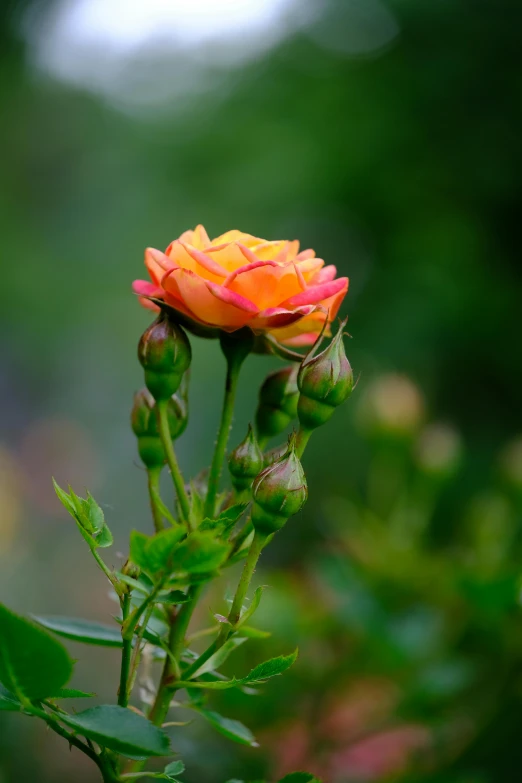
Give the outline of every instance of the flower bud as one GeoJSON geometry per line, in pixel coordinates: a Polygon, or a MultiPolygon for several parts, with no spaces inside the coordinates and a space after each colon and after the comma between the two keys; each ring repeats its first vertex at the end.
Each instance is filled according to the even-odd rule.
{"type": "Polygon", "coordinates": [[[298,415],[301,425],[306,429],[310,430],[322,425],[331,417],[335,409],[349,397],[353,389],[353,372],[345,352],[343,340],[343,329],[346,322],[343,322],[336,335],[325,350],[313,357],[313,351],[304,359],[298,374],[298,385],[300,392],[298,404],[298,415]]]}
{"type": "Polygon", "coordinates": [[[295,451],[295,436],[292,436],[285,454],[259,474],[253,484],[253,497],[252,522],[256,531],[264,535],[269,535],[283,527],[289,517],[297,513],[305,503],[308,493],[306,480],[301,463],[295,451]]]}
{"type": "MultiPolygon", "coordinates": [[[[135,394],[133,407],[131,413],[131,426],[138,441],[138,451],[141,459],[148,469],[160,467],[165,463],[164,450],[159,433],[155,400],[146,388],[135,394]]],[[[178,439],[186,427],[188,419],[186,401],[174,395],[168,400],[167,409],[168,421],[172,440],[178,439]]]]}
{"type": "Polygon", "coordinates": [[[138,438],[149,434],[149,430],[151,414],[155,404],[154,400],[147,389],[143,389],[134,395],[134,400],[131,412],[131,426],[134,433],[138,438]]]}
{"type": "Polygon", "coordinates": [[[181,436],[187,427],[188,419],[187,401],[176,394],[169,399],[167,407],[167,416],[172,440],[175,440],[181,436]]]}
{"type": "Polygon", "coordinates": [[[229,456],[228,465],[231,476],[233,486],[239,492],[250,489],[252,483],[263,467],[263,455],[257,441],[253,428],[249,425],[247,436],[242,442],[229,456]]]}
{"type": "Polygon", "coordinates": [[[261,439],[267,439],[284,431],[297,414],[297,406],[299,393],[297,385],[297,374],[298,368],[295,364],[281,369],[268,375],[260,389],[258,408],[256,414],[256,428],[261,439]]]}
{"type": "Polygon", "coordinates": [[[139,566],[135,565],[132,561],[128,559],[125,563],[121,570],[121,573],[134,579],[137,579],[140,575],[141,570],[139,566]]]}
{"type": "Polygon", "coordinates": [[[165,460],[164,452],[157,428],[155,402],[151,394],[146,388],[134,395],[134,402],[131,414],[131,425],[134,433],[137,437],[139,456],[146,467],[150,469],[162,466],[165,460]]]}
{"type": "Polygon", "coordinates": [[[287,444],[283,443],[275,447],[264,453],[264,467],[267,467],[271,465],[279,459],[286,454],[287,448],[287,444]]]}
{"type": "Polygon", "coordinates": [[[183,375],[190,365],[191,357],[191,348],[187,337],[181,328],[169,319],[167,315],[161,313],[156,321],[145,331],[140,340],[138,350],[138,358],[145,371],[145,383],[155,400],[167,400],[178,390],[183,375]]]}

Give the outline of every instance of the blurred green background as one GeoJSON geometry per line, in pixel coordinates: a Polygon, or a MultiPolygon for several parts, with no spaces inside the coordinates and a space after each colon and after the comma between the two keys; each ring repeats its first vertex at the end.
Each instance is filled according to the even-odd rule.
{"type": "MultiPolygon", "coordinates": [[[[254,697],[227,692],[214,701],[224,714],[243,720],[258,736],[262,748],[244,750],[197,723],[172,731],[174,744],[188,763],[187,783],[221,783],[230,777],[271,779],[292,769],[309,768],[330,783],[515,783],[522,765],[522,627],[518,598],[522,543],[522,454],[520,326],[522,275],[519,252],[522,152],[521,5],[513,0],[260,0],[249,2],[4,1],[0,7],[1,188],[0,391],[0,600],[22,612],[76,615],[106,621],[116,611],[83,543],[53,496],[50,477],[96,495],[116,536],[115,566],[133,527],[149,529],[146,489],[128,422],[132,394],[141,384],[136,342],[150,319],[130,291],[132,279],[143,276],[143,248],[165,246],[186,229],[203,222],[211,236],[235,227],[268,238],[298,238],[352,279],[343,310],[350,317],[348,353],[360,381],[351,400],[314,437],[305,457],[311,500],[266,552],[255,580],[272,585],[262,601],[258,623],[273,635],[236,653],[238,669],[300,645],[300,659],[289,673],[254,697]]],[[[27,717],[0,715],[0,781],[97,781],[94,767],[27,717]]],[[[190,427],[178,446],[185,473],[198,473],[208,459],[218,420],[224,367],[216,344],[195,339],[190,427]]],[[[76,684],[113,700],[118,662],[114,651],[70,645],[77,664],[76,684]]],[[[258,385],[277,360],[252,356],[242,380],[232,442],[239,442],[253,416],[258,385]]],[[[206,602],[212,610],[222,604],[218,593],[206,602]]]]}

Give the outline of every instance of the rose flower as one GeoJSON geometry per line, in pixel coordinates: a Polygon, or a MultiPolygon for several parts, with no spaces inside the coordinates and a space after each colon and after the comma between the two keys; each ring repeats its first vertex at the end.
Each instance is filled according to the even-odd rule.
{"type": "Polygon", "coordinates": [[[236,230],[231,230],[211,241],[201,224],[195,230],[186,231],[163,252],[149,247],[145,253],[145,263],[152,282],[137,279],[132,286],[145,306],[156,308],[153,300],[162,301],[191,322],[229,332],[248,326],[257,334],[269,333],[280,343],[297,346],[314,343],[326,320],[332,322],[348,289],[348,277],[336,278],[336,268],[332,265],[325,266],[322,259],[316,258],[313,250],[299,251],[299,241],[267,241],[236,230]]]}

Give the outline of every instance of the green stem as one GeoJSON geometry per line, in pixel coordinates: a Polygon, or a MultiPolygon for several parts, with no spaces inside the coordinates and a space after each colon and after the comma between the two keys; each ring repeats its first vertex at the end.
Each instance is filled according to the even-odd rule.
{"type": "Polygon", "coordinates": [[[74,734],[65,729],[59,722],[59,718],[47,712],[32,704],[26,708],[29,713],[40,718],[46,722],[50,729],[63,738],[71,745],[79,749],[93,761],[99,768],[103,778],[104,783],[116,783],[119,779],[106,761],[99,755],[95,751],[92,747],[82,741],[74,734]]]}
{"type": "Polygon", "coordinates": [[[218,646],[222,645],[234,629],[240,617],[243,605],[262,550],[266,541],[266,536],[256,532],[252,541],[243,569],[228,617],[229,624],[223,624],[217,639],[218,646]]]}
{"type": "Polygon", "coordinates": [[[308,430],[301,427],[300,426],[297,435],[296,448],[296,452],[299,458],[301,458],[305,450],[312,433],[312,430],[308,430]]]}
{"type": "Polygon", "coordinates": [[[154,604],[151,604],[145,612],[140,628],[135,640],[133,656],[132,658],[128,683],[128,699],[133,688],[141,658],[143,637],[153,612],[154,608],[154,604]]]}
{"type": "Polygon", "coordinates": [[[225,643],[232,632],[240,617],[242,608],[258,561],[262,550],[266,543],[268,537],[256,533],[250,546],[248,555],[244,565],[242,573],[233,601],[228,617],[228,623],[222,625],[221,629],[217,637],[214,641],[191,666],[186,669],[183,674],[184,681],[187,681],[200,667],[204,663],[225,643]]]}
{"type": "Polygon", "coordinates": [[[168,644],[170,653],[166,658],[156,698],[148,717],[156,725],[161,726],[166,717],[173,694],[176,689],[176,681],[180,680],[179,663],[182,652],[189,623],[203,588],[202,584],[191,587],[191,599],[182,606],[171,625],[168,644]]]}
{"type": "Polygon", "coordinates": [[[155,531],[159,532],[164,529],[163,516],[160,509],[160,503],[157,502],[161,500],[160,493],[160,484],[161,468],[154,467],[147,470],[149,496],[155,531]]]}
{"type": "MultiPolygon", "coordinates": [[[[191,600],[182,605],[180,611],[173,619],[170,626],[168,645],[168,652],[164,665],[159,685],[153,705],[147,717],[155,725],[160,726],[164,723],[177,683],[181,681],[179,666],[179,662],[183,649],[187,630],[193,613],[204,585],[200,584],[191,587],[191,600]]],[[[142,770],[145,763],[144,761],[133,761],[126,766],[125,771],[129,774],[142,770]]]]}
{"type": "Polygon", "coordinates": [[[184,520],[190,530],[191,529],[190,518],[190,506],[183,478],[178,464],[173,445],[168,420],[168,414],[167,409],[168,401],[162,400],[157,402],[158,420],[158,426],[161,439],[168,465],[170,469],[174,485],[178,500],[184,520]]]}
{"type": "Polygon", "coordinates": [[[126,593],[123,597],[122,602],[122,635],[123,643],[121,664],[120,673],[120,681],[118,695],[118,704],[122,707],[127,707],[128,703],[129,693],[128,685],[132,652],[132,645],[133,637],[131,633],[130,638],[123,633],[125,622],[128,618],[131,601],[131,597],[130,593],[126,593]]]}
{"type": "Polygon", "coordinates": [[[225,392],[219,429],[208,480],[208,487],[204,510],[204,515],[210,518],[214,517],[217,493],[231,427],[240,368],[246,356],[238,352],[231,352],[227,356],[227,368],[225,388],[225,392]]]}
{"type": "Polygon", "coordinates": [[[96,549],[91,549],[91,552],[96,562],[116,591],[120,597],[122,593],[121,590],[121,586],[118,579],[111,571],[103,560],[98,553],[96,549]]]}
{"type": "Polygon", "coordinates": [[[163,587],[164,579],[161,579],[155,586],[151,592],[138,607],[135,608],[122,623],[122,639],[132,639],[141,617],[151,604],[153,605],[156,597],[163,587]]]}

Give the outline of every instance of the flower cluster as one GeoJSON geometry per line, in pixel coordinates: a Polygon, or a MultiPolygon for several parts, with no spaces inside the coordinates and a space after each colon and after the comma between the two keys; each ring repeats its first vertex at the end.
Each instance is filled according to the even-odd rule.
{"type": "MultiPolygon", "coordinates": [[[[275,534],[303,507],[309,493],[301,459],[313,431],[327,422],[353,390],[353,374],[343,346],[344,322],[322,352],[320,348],[349,285],[311,251],[299,252],[298,242],[268,242],[233,230],[211,242],[200,225],[171,244],[165,253],[148,249],[145,258],[152,282],[137,281],[133,286],[145,304],[159,313],[140,339],[137,356],[143,369],[145,387],[135,395],[130,420],[147,477],[154,534],[132,530],[128,556],[120,571],[108,566],[99,552],[113,543],[102,509],[89,494],[84,499],[55,485],[58,497],[73,518],[99,567],[107,578],[121,610],[115,629],[68,618],[38,618],[39,626],[0,607],[0,708],[21,711],[40,718],[96,763],[105,783],[148,777],[176,781],[184,769],[182,761],[173,761],[160,773],[143,771],[147,758],[171,753],[165,726],[168,710],[179,707],[177,691],[187,693],[183,707],[193,710],[229,738],[244,744],[257,745],[248,728],[205,707],[215,689],[258,685],[285,671],[296,659],[297,652],[264,661],[244,676],[226,678],[217,670],[237,645],[256,635],[249,624],[262,597],[259,589],[247,604],[250,583],[260,555],[275,534]],[[189,372],[193,350],[185,330],[218,338],[227,364],[222,416],[209,469],[187,484],[180,470],[174,444],[187,427],[189,372]],[[57,700],[85,694],[65,688],[74,666],[66,650],[48,631],[82,642],[120,647],[122,653],[117,705],[103,705],[71,714],[57,700]],[[227,456],[232,489],[222,491],[220,484],[226,458],[239,372],[249,354],[268,350],[289,356],[294,363],[270,374],[261,387],[258,406],[245,439],[227,456]],[[227,615],[215,614],[215,625],[202,633],[211,643],[196,653],[187,647],[187,632],[194,611],[207,585],[229,566],[243,561],[242,573],[227,615]],[[169,508],[162,498],[160,475],[168,465],[175,493],[175,504],[169,508]],[[154,685],[147,675],[136,696],[134,687],[143,661],[160,663],[154,685]],[[287,441],[267,450],[270,440],[282,435],[297,422],[287,441]],[[306,356],[284,347],[313,344],[306,356]]],[[[301,783],[319,783],[313,776],[300,773],[301,783]]]]}

